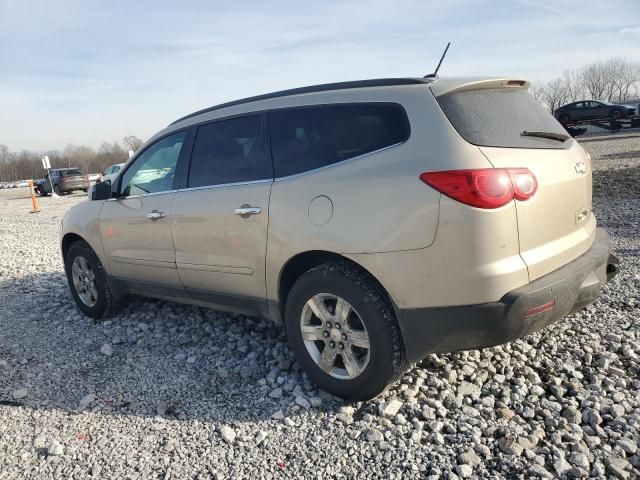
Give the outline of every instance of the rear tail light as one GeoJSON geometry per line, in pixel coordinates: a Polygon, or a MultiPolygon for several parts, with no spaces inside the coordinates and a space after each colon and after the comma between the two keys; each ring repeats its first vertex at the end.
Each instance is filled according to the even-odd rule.
{"type": "Polygon", "coordinates": [[[515,199],[521,201],[531,198],[537,190],[537,181],[532,172],[525,168],[501,169],[482,169],[457,170],[421,173],[420,177],[422,181],[445,195],[464,204],[478,208],[491,209],[499,208],[515,199]]]}

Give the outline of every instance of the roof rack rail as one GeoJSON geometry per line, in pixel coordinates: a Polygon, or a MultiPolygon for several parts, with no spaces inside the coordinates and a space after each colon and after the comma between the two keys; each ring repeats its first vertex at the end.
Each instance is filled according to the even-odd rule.
{"type": "Polygon", "coordinates": [[[433,79],[417,78],[384,78],[382,79],[373,79],[332,83],[290,89],[246,98],[228,102],[200,110],[180,118],[169,125],[172,125],[192,117],[213,111],[233,106],[264,100],[308,93],[357,88],[386,86],[420,84],[430,83],[433,79]]]}

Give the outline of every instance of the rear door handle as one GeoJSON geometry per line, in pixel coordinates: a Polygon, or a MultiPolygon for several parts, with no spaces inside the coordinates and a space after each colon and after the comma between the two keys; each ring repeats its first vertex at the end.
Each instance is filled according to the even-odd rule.
{"type": "Polygon", "coordinates": [[[153,220],[156,220],[161,219],[165,217],[165,212],[160,212],[156,210],[153,210],[153,211],[147,214],[146,213],[146,218],[153,220]]]}
{"type": "Polygon", "coordinates": [[[261,212],[261,208],[259,207],[252,207],[248,205],[243,205],[239,208],[236,208],[234,212],[235,214],[240,216],[244,218],[246,218],[252,215],[260,214],[261,212]]]}

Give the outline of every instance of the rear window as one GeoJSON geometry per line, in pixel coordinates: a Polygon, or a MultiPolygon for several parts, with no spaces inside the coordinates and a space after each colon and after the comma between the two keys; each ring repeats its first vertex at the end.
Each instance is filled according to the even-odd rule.
{"type": "Polygon", "coordinates": [[[546,109],[525,90],[499,89],[484,89],[452,93],[437,97],[437,101],[447,117],[456,130],[467,142],[480,146],[562,149],[568,147],[571,142],[534,137],[522,136],[523,131],[541,131],[567,135],[566,131],[546,109]]]}
{"type": "Polygon", "coordinates": [[[406,113],[400,105],[392,103],[358,103],[315,106],[278,110],[270,112],[271,143],[276,177],[282,177],[323,167],[403,142],[409,137],[410,129],[406,113]]]}
{"type": "Polygon", "coordinates": [[[69,176],[84,175],[81,170],[77,169],[68,169],[64,170],[61,170],[60,173],[61,176],[69,176]]]}

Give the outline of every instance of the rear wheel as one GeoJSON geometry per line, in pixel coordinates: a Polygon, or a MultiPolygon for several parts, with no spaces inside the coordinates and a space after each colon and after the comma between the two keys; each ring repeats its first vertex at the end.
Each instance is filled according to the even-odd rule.
{"type": "Polygon", "coordinates": [[[570,122],[570,116],[566,114],[564,114],[559,117],[559,119],[560,123],[564,125],[570,122]]]}
{"type": "Polygon", "coordinates": [[[63,193],[60,189],[58,185],[54,185],[54,193],[57,195],[62,195],[63,193]]]}
{"type": "Polygon", "coordinates": [[[618,119],[622,117],[623,116],[623,112],[622,111],[618,109],[615,109],[610,112],[610,118],[614,119],[618,119]]]}
{"type": "Polygon", "coordinates": [[[100,318],[107,317],[116,312],[120,305],[120,299],[113,294],[109,286],[104,269],[95,253],[85,241],[77,241],[70,246],[65,258],[65,269],[68,282],[72,295],[78,306],[83,313],[93,318],[100,318]]]}
{"type": "Polygon", "coordinates": [[[376,396],[401,377],[407,366],[400,332],[392,308],[385,294],[371,277],[348,263],[330,263],[313,268],[302,275],[293,286],[287,299],[285,317],[288,341],[298,362],[315,383],[325,390],[348,400],[366,400],[376,396]]]}

